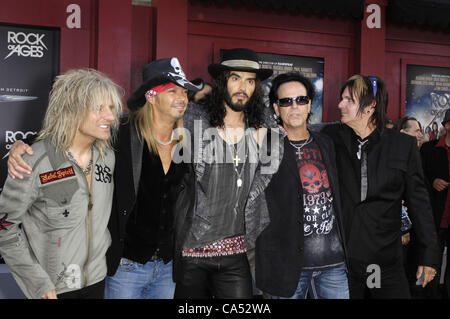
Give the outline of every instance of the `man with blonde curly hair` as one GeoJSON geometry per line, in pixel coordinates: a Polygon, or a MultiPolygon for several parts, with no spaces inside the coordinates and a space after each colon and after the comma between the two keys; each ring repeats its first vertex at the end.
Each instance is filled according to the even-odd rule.
{"type": "Polygon", "coordinates": [[[107,268],[105,254],[112,240],[107,227],[111,209],[114,183],[112,177],[115,164],[114,152],[111,148],[112,138],[118,127],[122,104],[118,86],[106,76],[95,70],[78,69],[69,71],[57,77],[51,92],[42,130],[32,147],[34,156],[25,155],[24,159],[32,169],[32,173],[21,179],[8,177],[0,197],[0,252],[21,289],[28,298],[54,299],[59,298],[103,298],[105,277],[107,268]]]}

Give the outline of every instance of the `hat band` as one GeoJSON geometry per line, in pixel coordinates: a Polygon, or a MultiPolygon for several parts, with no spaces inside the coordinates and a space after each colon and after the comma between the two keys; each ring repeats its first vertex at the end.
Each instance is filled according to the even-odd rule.
{"type": "Polygon", "coordinates": [[[258,62],[247,60],[227,60],[220,63],[222,64],[222,65],[234,68],[247,68],[260,69],[260,66],[258,62]]]}
{"type": "Polygon", "coordinates": [[[145,94],[146,99],[148,99],[162,92],[175,86],[177,85],[171,82],[170,83],[164,84],[159,85],[147,91],[145,94]]]}

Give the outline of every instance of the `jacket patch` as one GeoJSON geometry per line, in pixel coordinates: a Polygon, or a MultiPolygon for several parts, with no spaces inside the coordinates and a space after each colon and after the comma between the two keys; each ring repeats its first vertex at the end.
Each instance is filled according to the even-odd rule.
{"type": "Polygon", "coordinates": [[[58,180],[66,178],[73,176],[75,176],[75,174],[74,170],[72,166],[65,168],[54,171],[47,172],[39,175],[41,182],[41,184],[44,184],[58,180]]]}
{"type": "Polygon", "coordinates": [[[6,219],[8,216],[8,214],[5,214],[3,218],[0,219],[0,230],[7,230],[6,226],[9,226],[15,224],[6,220],[6,219]]]}
{"type": "Polygon", "coordinates": [[[73,288],[77,288],[77,289],[81,288],[81,269],[79,265],[75,264],[71,264],[67,266],[63,263],[62,262],[63,269],[57,276],[56,285],[58,285],[62,283],[67,287],[72,289],[73,288]]]}

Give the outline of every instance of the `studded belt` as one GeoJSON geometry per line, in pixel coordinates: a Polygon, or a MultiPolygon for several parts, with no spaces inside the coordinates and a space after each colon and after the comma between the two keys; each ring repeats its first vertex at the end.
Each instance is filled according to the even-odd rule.
{"type": "Polygon", "coordinates": [[[207,257],[224,256],[242,253],[246,253],[246,247],[244,234],[232,237],[226,238],[212,243],[201,247],[185,249],[182,250],[182,257],[207,257]]]}

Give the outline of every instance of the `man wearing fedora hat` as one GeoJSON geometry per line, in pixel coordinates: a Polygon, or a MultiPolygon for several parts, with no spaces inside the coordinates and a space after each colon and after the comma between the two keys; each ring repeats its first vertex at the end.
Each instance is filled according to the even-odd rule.
{"type": "MultiPolygon", "coordinates": [[[[173,229],[172,190],[174,186],[179,184],[186,170],[186,164],[172,162],[172,149],[178,142],[173,133],[174,129],[183,127],[182,117],[188,105],[187,94],[188,90],[197,91],[202,88],[202,83],[196,85],[187,80],[177,58],[173,57],[150,62],[143,70],[143,82],[127,101],[130,113],[123,117],[115,145],[116,167],[114,174],[114,194],[112,211],[108,226],[113,240],[107,254],[108,276],[106,281],[105,298],[143,299],[152,298],[173,298],[175,285],[172,279],[173,240],[173,229]]],[[[22,150],[13,151],[12,155],[18,163],[21,159],[14,154],[21,154],[27,146],[21,145],[22,150]]],[[[22,168],[13,168],[16,173],[22,168]]]]}
{"type": "MultiPolygon", "coordinates": [[[[176,234],[174,265],[176,286],[175,298],[252,298],[252,279],[247,254],[248,250],[253,249],[256,238],[269,222],[267,208],[263,208],[260,200],[272,174],[263,172],[264,165],[261,160],[262,154],[267,154],[267,136],[271,136],[263,126],[265,122],[264,107],[260,83],[272,74],[271,70],[260,68],[257,55],[253,50],[239,48],[224,51],[220,63],[209,65],[208,70],[216,83],[208,99],[203,106],[190,105],[184,117],[185,126],[192,135],[192,145],[202,145],[192,151],[193,167],[195,174],[192,189],[188,188],[185,193],[191,196],[179,196],[174,209],[181,216],[190,215],[192,218],[181,233],[176,234]]],[[[276,147],[271,147],[272,155],[276,160],[279,154],[276,147]]],[[[277,138],[271,138],[271,145],[279,145],[277,138]]]]}
{"type": "MultiPolygon", "coordinates": [[[[448,196],[449,183],[450,157],[450,108],[445,113],[442,124],[447,133],[439,139],[430,141],[423,144],[421,150],[423,169],[430,185],[430,198],[434,216],[435,225],[438,235],[439,250],[441,254],[441,260],[446,243],[450,243],[449,224],[450,226],[450,196],[448,196]]],[[[450,261],[449,254],[447,251],[447,265],[444,277],[444,297],[450,298],[450,270],[450,261]]],[[[436,285],[434,287],[434,291],[430,292],[433,297],[438,294],[436,285]]],[[[440,282],[439,278],[435,282],[440,282]]],[[[439,271],[437,276],[441,275],[439,271]]]]}

